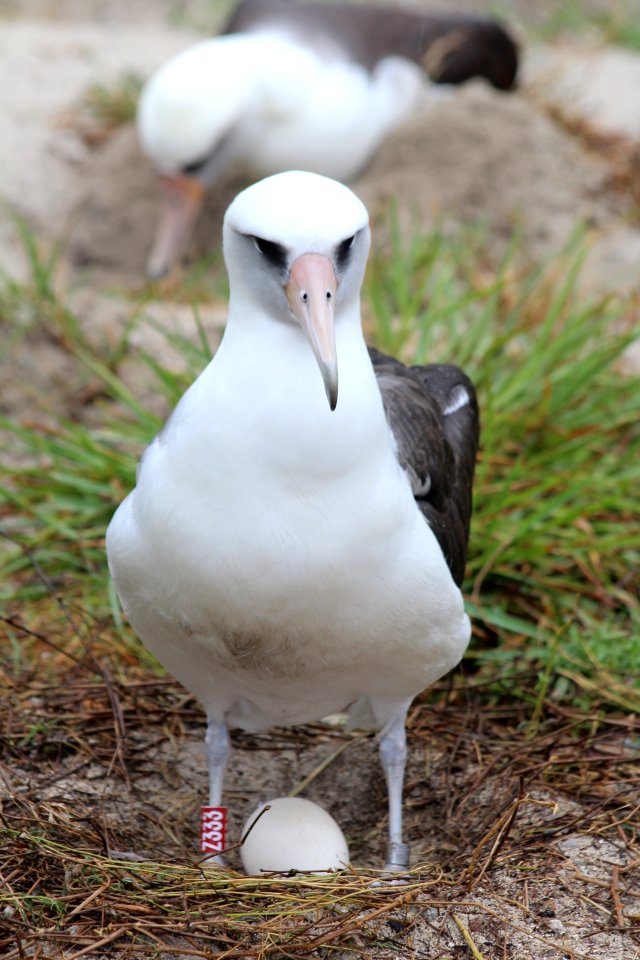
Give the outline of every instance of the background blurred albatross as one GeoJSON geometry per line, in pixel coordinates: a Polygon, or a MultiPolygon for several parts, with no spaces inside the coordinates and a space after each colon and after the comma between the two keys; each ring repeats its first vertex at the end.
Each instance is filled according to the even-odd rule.
{"type": "Polygon", "coordinates": [[[243,0],[232,15],[222,35],[197,44],[169,60],[146,83],[139,102],[138,131],[141,147],[160,173],[163,200],[157,232],[147,267],[150,276],[163,275],[184,251],[206,190],[226,169],[258,177],[293,168],[308,170],[349,181],[365,166],[385,138],[420,106],[429,82],[459,83],[478,75],[502,90],[514,87],[518,63],[516,44],[503,28],[491,20],[463,16],[414,13],[400,9],[344,3],[298,3],[293,0],[243,0]]]}

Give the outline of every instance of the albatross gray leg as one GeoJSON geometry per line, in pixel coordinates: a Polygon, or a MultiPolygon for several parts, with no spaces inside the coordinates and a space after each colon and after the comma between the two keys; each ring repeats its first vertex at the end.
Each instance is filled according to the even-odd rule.
{"type": "Polygon", "coordinates": [[[224,775],[230,751],[230,742],[226,722],[220,718],[209,716],[205,739],[209,776],[209,805],[215,807],[221,806],[223,783],[224,775]]]}
{"type": "MultiPolygon", "coordinates": [[[[209,774],[209,808],[221,808],[223,781],[230,749],[230,743],[225,720],[209,715],[205,740],[209,774]]],[[[212,811],[203,809],[201,827],[203,842],[202,852],[218,850],[225,845],[226,829],[226,811],[212,811]],[[218,816],[215,826],[209,817],[218,816]]],[[[224,859],[221,854],[211,852],[204,862],[224,866],[224,859]]]]}
{"type": "Polygon", "coordinates": [[[389,811],[389,841],[387,849],[387,861],[385,869],[390,872],[401,872],[409,867],[409,845],[402,841],[402,805],[404,773],[406,757],[405,711],[392,720],[383,731],[380,741],[379,752],[387,783],[389,811]]]}

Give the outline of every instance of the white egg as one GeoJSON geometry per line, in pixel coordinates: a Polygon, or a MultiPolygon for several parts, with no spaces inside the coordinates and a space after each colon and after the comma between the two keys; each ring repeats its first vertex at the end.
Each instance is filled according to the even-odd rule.
{"type": "Polygon", "coordinates": [[[243,829],[243,837],[255,822],[240,850],[243,867],[248,875],[259,875],[265,871],[314,870],[325,871],[344,868],[349,862],[348,847],[342,831],[334,819],[323,809],[311,801],[299,798],[282,797],[262,804],[248,817],[243,829]],[[270,809],[264,812],[256,823],[256,818],[267,805],[270,809]]]}

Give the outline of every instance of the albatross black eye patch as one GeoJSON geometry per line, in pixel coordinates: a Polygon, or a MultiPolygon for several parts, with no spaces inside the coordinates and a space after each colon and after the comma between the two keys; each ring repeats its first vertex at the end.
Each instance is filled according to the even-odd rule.
{"type": "Polygon", "coordinates": [[[209,157],[207,156],[200,159],[188,163],[182,166],[181,173],[187,176],[195,175],[204,169],[208,161],[209,157]]]}
{"type": "Polygon", "coordinates": [[[345,267],[349,261],[352,249],[356,237],[356,233],[342,241],[337,245],[335,255],[337,264],[339,268],[345,267]]]}
{"type": "Polygon", "coordinates": [[[255,236],[254,235],[253,240],[256,247],[269,263],[281,270],[286,269],[287,259],[287,252],[285,247],[279,243],[255,236]]]}

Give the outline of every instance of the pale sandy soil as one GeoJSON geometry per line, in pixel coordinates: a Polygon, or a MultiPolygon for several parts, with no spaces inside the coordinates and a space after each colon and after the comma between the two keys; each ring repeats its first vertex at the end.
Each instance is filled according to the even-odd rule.
{"type": "MultiPolygon", "coordinates": [[[[119,126],[97,143],[86,143],[86,119],[80,106],[90,84],[112,85],[128,71],[142,78],[174,52],[214,29],[229,4],[153,2],[87,2],[27,0],[0,5],[0,193],[4,210],[0,222],[0,268],[11,276],[24,277],[28,269],[13,217],[20,216],[45,245],[60,249],[55,281],[86,330],[115,343],[131,316],[131,304],[143,281],[143,268],[155,222],[156,186],[153,172],[139,151],[133,125],[119,126]]],[[[522,91],[514,95],[499,94],[480,82],[434,97],[420,114],[384,146],[354,186],[377,217],[387,211],[391,196],[397,196],[403,225],[428,227],[437,216],[450,225],[479,221],[487,224],[498,255],[516,226],[522,229],[531,256],[551,254],[565,242],[579,220],[589,224],[593,248],[582,277],[584,285],[616,291],[634,287],[640,255],[639,213],[624,191],[611,190],[612,167],[602,153],[591,150],[556,117],[587,116],[596,127],[633,141],[640,129],[639,60],[619,52],[535,50],[525,48],[522,91]],[[549,103],[555,106],[556,118],[550,118],[549,103]],[[599,70],[588,70],[595,56],[599,70]],[[585,93],[585,75],[592,79],[585,93]]],[[[66,359],[51,342],[30,342],[28,357],[6,350],[0,368],[5,371],[4,412],[19,413],[25,387],[34,403],[34,366],[55,391],[58,379],[68,383],[66,359]]],[[[198,228],[192,254],[217,247],[222,213],[241,182],[220,183],[198,228]]],[[[171,326],[189,326],[184,307],[171,301],[171,293],[151,309],[171,326]]],[[[202,318],[208,329],[218,329],[225,316],[220,305],[202,304],[202,318]]],[[[158,338],[151,335],[151,350],[159,349],[158,338]]]]}

